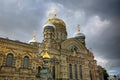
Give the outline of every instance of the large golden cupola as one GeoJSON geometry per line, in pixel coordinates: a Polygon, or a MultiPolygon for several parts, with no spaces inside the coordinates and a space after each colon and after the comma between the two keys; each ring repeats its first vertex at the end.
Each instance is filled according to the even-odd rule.
{"type": "Polygon", "coordinates": [[[57,12],[55,8],[53,16],[51,18],[49,13],[48,17],[48,21],[47,19],[46,24],[51,24],[55,25],[55,39],[57,43],[58,41],[58,43],[67,39],[66,25],[63,20],[62,20],[58,18],[57,17],[57,12]]]}
{"type": "MultiPolygon", "coordinates": [[[[63,20],[62,20],[58,18],[57,17],[57,12],[55,8],[54,13],[54,14],[52,18],[50,18],[50,14],[48,14],[48,19],[46,23],[46,24],[50,24],[59,25],[59,28],[60,26],[65,28],[66,30],[66,25],[63,20]]],[[[57,27],[58,27],[58,26],[57,25],[57,27]]]]}

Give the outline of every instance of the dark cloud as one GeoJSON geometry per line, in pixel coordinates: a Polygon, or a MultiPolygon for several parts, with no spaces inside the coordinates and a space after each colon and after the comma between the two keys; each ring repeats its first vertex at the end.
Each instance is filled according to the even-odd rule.
{"type": "MultiPolygon", "coordinates": [[[[106,63],[105,67],[108,68],[107,64],[108,66],[109,65],[109,68],[110,69],[117,68],[115,67],[120,68],[120,65],[118,65],[120,60],[119,58],[120,56],[120,0],[79,0],[73,1],[75,0],[68,1],[70,0],[64,0],[66,1],[58,0],[60,1],[56,1],[56,3],[59,3],[63,5],[67,8],[70,9],[75,12],[78,11],[84,11],[86,15],[85,20],[82,24],[84,24],[81,26],[87,27],[84,25],[87,25],[88,21],[91,17],[96,16],[96,15],[100,17],[100,20],[104,22],[104,20],[106,20],[110,22],[107,26],[109,26],[102,31],[99,31],[99,29],[97,33],[94,28],[94,32],[96,32],[96,34],[97,35],[91,35],[93,34],[89,33],[86,34],[87,38],[87,44],[88,48],[92,47],[93,48],[93,52],[96,52],[94,53],[96,57],[101,56],[103,56],[101,57],[109,61],[107,62],[109,63],[106,63]],[[109,64],[112,64],[110,65],[109,64]]],[[[94,24],[93,26],[89,25],[90,28],[94,27],[94,24]]],[[[89,30],[85,32],[90,32],[89,30]]],[[[84,29],[86,29],[85,27],[84,29]]]]}
{"type": "Polygon", "coordinates": [[[102,31],[101,35],[100,32],[97,32],[95,33],[99,35],[95,36],[92,36],[87,39],[88,46],[93,48],[93,52],[96,52],[94,53],[96,57],[101,56],[103,57],[101,58],[108,60],[108,64],[107,62],[106,65],[103,67],[107,67],[105,68],[110,70],[113,69],[120,68],[120,64],[119,66],[120,62],[120,27],[119,20],[117,19],[113,19],[115,20],[110,20],[110,22],[107,28],[102,31]],[[117,20],[119,21],[116,21],[117,20]]]}
{"type": "Polygon", "coordinates": [[[88,0],[90,1],[86,0],[75,0],[77,1],[71,0],[72,1],[67,0],[63,1],[64,0],[60,0],[55,2],[63,4],[65,7],[75,10],[83,10],[89,15],[97,15],[95,14],[99,15],[97,14],[101,15],[101,17],[105,18],[110,17],[114,17],[118,18],[119,17],[120,19],[120,14],[119,16],[120,12],[120,9],[119,11],[120,7],[120,1],[118,0],[88,0]]]}
{"type": "Polygon", "coordinates": [[[97,32],[98,31],[93,31],[97,33],[95,34],[97,35],[87,34],[87,37],[88,35],[86,42],[87,40],[87,45],[88,47],[92,47],[93,49],[94,55],[97,57],[101,57],[106,60],[109,61],[104,65],[102,63],[99,65],[103,65],[105,67],[106,67],[107,70],[116,69],[120,68],[120,64],[119,66],[120,62],[120,28],[119,19],[114,19],[116,18],[112,19],[109,20],[109,24],[107,25],[103,27],[103,30],[97,32]],[[104,27],[105,27],[107,26],[107,28],[105,28],[104,27]]]}
{"type": "Polygon", "coordinates": [[[42,31],[42,27],[46,20],[46,14],[51,7],[57,7],[58,11],[58,16],[65,21],[66,25],[67,25],[68,37],[71,37],[73,33],[77,31],[77,24],[81,23],[81,30],[86,33],[83,33],[86,35],[86,39],[87,47],[90,48],[92,47],[93,49],[94,55],[97,57],[101,57],[104,61],[104,59],[107,60],[105,65],[104,65],[107,69],[120,68],[120,58],[119,60],[120,54],[120,0],[57,0],[53,1],[49,0],[18,0],[9,0],[11,1],[5,0],[0,0],[0,36],[3,36],[8,37],[12,39],[15,39],[27,42],[31,37],[33,31],[35,30],[37,33],[38,40],[41,41],[43,37],[42,31]]]}
{"type": "Polygon", "coordinates": [[[29,36],[33,34],[32,33],[35,29],[37,32],[39,26],[39,29],[41,29],[43,16],[45,16],[45,12],[42,10],[47,9],[45,8],[47,7],[40,3],[43,3],[43,1],[31,0],[27,1],[23,0],[17,1],[18,0],[13,0],[9,1],[5,0],[4,1],[0,1],[0,27],[1,35],[5,36],[14,37],[12,38],[17,39],[24,41],[26,41],[26,37],[29,38],[31,37],[29,36]],[[24,37],[21,39],[21,38],[23,35],[24,37]],[[19,34],[19,38],[18,36],[19,34]],[[12,36],[11,35],[12,33],[12,36]]]}

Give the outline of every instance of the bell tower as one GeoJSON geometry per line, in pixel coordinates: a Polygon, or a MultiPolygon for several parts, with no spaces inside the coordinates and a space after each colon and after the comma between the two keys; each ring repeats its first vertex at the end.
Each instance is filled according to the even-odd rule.
{"type": "Polygon", "coordinates": [[[48,45],[48,47],[56,47],[54,46],[55,40],[55,26],[52,24],[47,24],[43,26],[44,28],[43,34],[44,36],[43,43],[48,45]]]}

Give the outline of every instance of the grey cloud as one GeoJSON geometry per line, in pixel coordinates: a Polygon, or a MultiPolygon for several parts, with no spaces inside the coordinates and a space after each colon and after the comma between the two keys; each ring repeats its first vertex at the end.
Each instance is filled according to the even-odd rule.
{"type": "Polygon", "coordinates": [[[1,35],[9,37],[13,37],[12,36],[7,34],[14,34],[14,38],[17,39],[24,41],[26,41],[27,38],[33,34],[31,33],[35,30],[38,30],[38,26],[40,30],[41,28],[41,27],[43,16],[45,16],[45,12],[42,10],[46,9],[46,5],[45,7],[42,3],[43,3],[43,1],[31,0],[27,1],[23,0],[17,1],[19,0],[10,0],[12,1],[2,0],[4,1],[0,1],[0,5],[1,3],[0,8],[0,30],[2,33],[1,35]],[[22,35],[23,36],[25,37],[21,39],[20,39],[22,35]],[[22,34],[23,33],[25,34],[22,34]]]}
{"type": "MultiPolygon", "coordinates": [[[[28,41],[29,38],[30,40],[33,31],[36,30],[38,36],[37,36],[39,41],[42,40],[42,35],[43,37],[42,30],[42,26],[44,23],[46,17],[46,13],[47,11],[51,6],[52,3],[60,9],[58,15],[61,19],[65,20],[65,21],[67,25],[67,30],[69,34],[68,37],[71,37],[72,34],[77,31],[77,24],[80,23],[81,25],[82,31],[85,31],[86,27],[92,28],[95,26],[86,26],[91,17],[96,16],[96,15],[100,17],[101,21],[108,20],[106,21],[110,21],[109,25],[108,26],[110,27],[105,28],[104,31],[96,32],[95,28],[94,30],[97,35],[92,35],[92,33],[87,33],[91,31],[87,30],[86,31],[86,38],[87,46],[88,48],[92,47],[93,49],[94,55],[98,57],[102,55],[103,55],[103,58],[107,59],[111,64],[108,69],[117,67],[120,68],[119,62],[120,52],[120,27],[120,2],[119,0],[56,0],[53,2],[54,1],[45,0],[47,1],[41,0],[9,0],[11,1],[5,0],[0,0],[0,34],[8,37],[12,37],[15,39],[23,41],[28,41]],[[8,34],[13,34],[14,32],[14,36],[8,34]]],[[[106,64],[107,65],[110,63],[106,64]]]]}
{"type": "MultiPolygon", "coordinates": [[[[103,60],[104,59],[108,60],[108,62],[105,67],[110,70],[111,69],[113,69],[120,68],[120,58],[119,60],[120,56],[120,31],[119,33],[120,29],[120,24],[117,22],[110,21],[112,22],[110,23],[108,28],[103,31],[102,34],[101,34],[98,36],[91,36],[91,39],[90,36],[87,40],[88,46],[93,48],[93,51],[95,55],[95,56],[100,57],[98,56],[103,56],[103,60]]],[[[96,32],[96,34],[99,34],[99,32],[96,32]]]]}
{"type": "MultiPolygon", "coordinates": [[[[105,57],[106,55],[106,58],[118,58],[118,60],[120,56],[119,52],[120,54],[120,48],[119,50],[120,46],[120,37],[119,33],[120,33],[119,31],[120,29],[119,25],[114,24],[114,26],[111,24],[109,28],[104,31],[100,36],[96,37],[98,41],[96,41],[96,38],[93,43],[96,43],[94,45],[95,49],[104,54],[105,57]]],[[[117,24],[119,24],[118,22],[117,24]]]]}
{"type": "MultiPolygon", "coordinates": [[[[120,23],[119,25],[120,21],[120,1],[118,0],[79,0],[73,1],[75,0],[68,1],[70,0],[64,0],[66,1],[58,0],[60,1],[56,1],[56,3],[60,3],[61,4],[65,6],[63,7],[65,7],[72,10],[73,12],[80,11],[84,11],[86,17],[83,18],[86,18],[84,22],[83,21],[81,26],[84,26],[83,29],[87,29],[85,28],[87,23],[90,18],[90,17],[98,15],[102,21],[106,20],[110,21],[109,27],[103,31],[99,32],[96,32],[95,28],[94,31],[95,31],[97,35],[98,34],[97,36],[91,35],[91,33],[87,33],[87,34],[85,33],[87,37],[87,40],[86,40],[88,48],[92,47],[93,48],[93,52],[97,52],[93,54],[97,56],[102,56],[100,55],[104,56],[102,57],[108,60],[108,63],[105,65],[109,65],[111,62],[111,66],[110,64],[109,69],[112,68],[118,67],[120,68],[119,62],[120,52],[120,23]]],[[[92,29],[92,26],[88,26],[91,27],[92,29]]],[[[107,66],[106,67],[107,69],[107,66]]]]}
{"type": "Polygon", "coordinates": [[[82,10],[86,12],[88,16],[89,15],[97,15],[95,14],[99,15],[98,14],[103,18],[109,18],[114,17],[118,18],[119,17],[120,19],[120,14],[119,16],[120,12],[120,9],[119,11],[120,7],[119,4],[120,6],[120,1],[118,0],[79,0],[73,1],[75,0],[68,1],[70,0],[64,0],[66,1],[58,0],[60,1],[56,1],[56,3],[60,3],[64,5],[66,7],[75,10],[73,11],[78,10],[82,10]]]}

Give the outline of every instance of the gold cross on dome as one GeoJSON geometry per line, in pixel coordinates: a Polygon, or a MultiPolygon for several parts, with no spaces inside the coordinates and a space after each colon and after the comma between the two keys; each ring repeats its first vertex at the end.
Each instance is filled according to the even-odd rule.
{"type": "Polygon", "coordinates": [[[54,18],[58,17],[57,16],[57,11],[55,7],[54,9],[54,18]]]}
{"type": "Polygon", "coordinates": [[[36,35],[36,31],[34,31],[33,34],[32,39],[36,41],[37,41],[36,35]]]}
{"type": "Polygon", "coordinates": [[[78,23],[78,33],[80,33],[80,25],[78,23]]]}
{"type": "Polygon", "coordinates": [[[50,19],[50,12],[48,12],[48,19],[50,19]]]}

